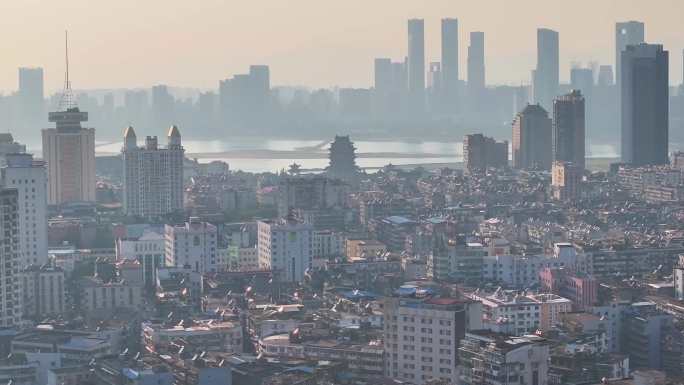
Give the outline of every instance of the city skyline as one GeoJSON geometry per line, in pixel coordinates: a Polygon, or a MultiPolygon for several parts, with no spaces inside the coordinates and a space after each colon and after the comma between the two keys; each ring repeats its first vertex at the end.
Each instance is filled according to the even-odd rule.
{"type": "MultiPolygon", "coordinates": [[[[0,90],[6,93],[17,89],[16,71],[18,67],[43,67],[45,71],[45,89],[48,94],[60,89],[63,82],[63,64],[59,37],[66,28],[72,31],[72,63],[75,89],[142,87],[163,83],[181,87],[216,88],[219,80],[227,78],[251,64],[266,64],[272,68],[272,84],[316,87],[369,87],[372,83],[374,57],[388,57],[398,61],[407,55],[406,38],[406,19],[423,18],[425,23],[425,66],[441,58],[441,18],[453,18],[459,21],[459,47],[468,47],[470,31],[484,31],[487,37],[486,54],[488,84],[530,84],[530,70],[535,67],[536,28],[550,28],[560,33],[560,80],[567,83],[572,62],[592,62],[614,65],[615,55],[614,27],[616,22],[635,20],[645,22],[646,42],[663,44],[670,52],[682,52],[684,38],[676,33],[678,9],[684,12],[684,3],[662,0],[658,8],[643,9],[637,1],[608,1],[594,4],[587,1],[549,5],[526,1],[515,3],[489,1],[465,7],[458,7],[446,1],[431,2],[429,6],[400,2],[379,1],[372,4],[318,4],[306,0],[295,5],[211,3],[198,10],[180,2],[164,2],[164,9],[153,1],[135,9],[131,0],[121,1],[108,9],[81,6],[84,0],[69,0],[58,7],[30,2],[0,5],[0,12],[10,17],[0,29],[5,35],[20,33],[24,42],[19,48],[7,40],[0,47],[9,54],[0,65],[0,90]],[[499,11],[495,14],[488,12],[494,4],[499,11]],[[296,19],[298,28],[293,28],[289,21],[296,19]],[[79,14],[68,13],[72,9],[79,9],[79,14]],[[377,22],[381,10],[383,23],[377,22]],[[116,58],[130,57],[125,62],[116,58]]],[[[671,85],[681,84],[682,55],[672,55],[670,66],[671,85]]],[[[466,79],[467,58],[463,49],[459,53],[459,78],[466,79]]]]}

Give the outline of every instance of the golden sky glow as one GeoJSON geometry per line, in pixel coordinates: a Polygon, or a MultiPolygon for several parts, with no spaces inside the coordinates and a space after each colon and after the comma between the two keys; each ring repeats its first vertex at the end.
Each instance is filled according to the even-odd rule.
{"type": "Polygon", "coordinates": [[[541,26],[560,31],[561,80],[568,79],[571,61],[614,63],[613,29],[616,21],[635,19],[646,22],[646,41],[661,43],[670,51],[671,83],[678,84],[682,81],[682,50],[684,46],[684,0],[516,0],[198,0],[1,0],[0,8],[0,90],[16,90],[17,66],[41,66],[45,68],[47,93],[61,88],[63,69],[63,30],[70,29],[72,79],[75,88],[115,88],[145,86],[161,83],[179,86],[216,88],[218,80],[246,70],[250,63],[271,65],[272,83],[277,85],[340,86],[369,87],[372,83],[372,62],[374,57],[404,58],[406,50],[406,18],[425,18],[427,61],[439,61],[440,23],[441,17],[457,17],[460,23],[461,78],[465,77],[468,31],[479,30],[486,32],[487,83],[521,84],[529,82],[529,74],[535,63],[535,29],[541,26]]]}

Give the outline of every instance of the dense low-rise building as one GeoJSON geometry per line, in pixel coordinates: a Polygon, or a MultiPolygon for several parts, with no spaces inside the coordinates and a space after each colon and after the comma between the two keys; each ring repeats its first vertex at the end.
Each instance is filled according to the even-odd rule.
{"type": "Polygon", "coordinates": [[[182,323],[176,325],[144,324],[142,330],[144,343],[153,350],[162,352],[172,350],[178,345],[183,346],[190,351],[196,350],[213,351],[232,353],[238,353],[243,351],[244,338],[242,327],[238,322],[209,319],[210,320],[194,320],[188,325],[182,323]]]}
{"type": "Polygon", "coordinates": [[[544,339],[536,336],[509,337],[504,335],[487,331],[473,331],[466,334],[462,343],[458,350],[461,364],[461,373],[458,380],[462,383],[469,384],[487,383],[495,385],[500,385],[516,383],[544,385],[549,384],[548,378],[549,362],[549,348],[544,339]]]}
{"type": "Polygon", "coordinates": [[[383,375],[383,347],[380,341],[371,341],[367,343],[356,343],[329,338],[296,340],[296,329],[291,333],[273,335],[259,339],[259,352],[265,356],[281,359],[291,359],[325,361],[329,361],[343,364],[346,373],[350,376],[357,379],[380,379],[383,375]],[[295,332],[295,338],[291,337],[295,332]]]}
{"type": "Polygon", "coordinates": [[[483,328],[499,333],[514,335],[521,335],[549,330],[560,321],[561,314],[572,310],[572,302],[565,298],[552,294],[528,294],[524,292],[510,291],[499,289],[491,293],[477,291],[465,295],[472,300],[481,302],[483,311],[483,328]]]}
{"type": "Polygon", "coordinates": [[[46,265],[42,266],[32,265],[24,269],[20,274],[21,286],[22,290],[21,295],[22,308],[24,317],[35,318],[50,316],[59,316],[64,315],[67,310],[66,303],[66,277],[63,269],[46,265]]]}
{"type": "Polygon", "coordinates": [[[125,309],[136,311],[141,309],[143,302],[143,286],[142,282],[128,282],[123,280],[111,282],[105,282],[100,279],[92,277],[82,279],[80,284],[81,294],[80,309],[88,315],[92,317],[107,319],[106,318],[118,310],[125,309]]]}

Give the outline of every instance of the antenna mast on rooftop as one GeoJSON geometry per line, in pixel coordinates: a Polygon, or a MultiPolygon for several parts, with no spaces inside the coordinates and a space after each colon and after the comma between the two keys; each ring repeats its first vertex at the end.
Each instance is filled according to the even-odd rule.
{"type": "Polygon", "coordinates": [[[68,44],[68,29],[65,33],[65,80],[64,87],[59,104],[59,110],[62,111],[68,111],[68,110],[76,107],[73,93],[71,87],[69,76],[69,67],[68,44]]]}

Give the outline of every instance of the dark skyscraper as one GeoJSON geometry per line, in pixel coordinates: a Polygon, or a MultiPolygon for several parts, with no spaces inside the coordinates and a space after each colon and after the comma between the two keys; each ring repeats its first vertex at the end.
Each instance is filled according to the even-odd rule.
{"type": "Polygon", "coordinates": [[[559,33],[549,29],[541,28],[537,30],[537,64],[533,80],[533,93],[534,101],[549,111],[552,107],[553,99],[558,95],[559,83],[559,33]]]}
{"type": "Polygon", "coordinates": [[[645,42],[644,23],[637,21],[628,21],[626,22],[618,22],[615,26],[615,50],[616,48],[615,57],[615,82],[619,85],[621,77],[621,52],[629,45],[637,45],[645,42]]]}
{"type": "Polygon", "coordinates": [[[458,29],[458,19],[445,18],[441,22],[441,63],[442,85],[444,93],[445,103],[447,110],[453,111],[457,103],[458,88],[459,82],[459,52],[458,29]]]}
{"type": "Polygon", "coordinates": [[[585,169],[585,100],[582,94],[579,90],[574,90],[568,94],[558,97],[554,100],[553,111],[553,131],[552,135],[553,149],[553,161],[572,162],[581,169],[585,169]]]}
{"type": "Polygon", "coordinates": [[[467,82],[468,96],[472,103],[480,98],[481,98],[485,87],[485,79],[484,32],[470,32],[470,44],[468,48],[468,66],[467,70],[468,74],[467,82]]]}
{"type": "Polygon", "coordinates": [[[421,19],[410,19],[408,22],[408,89],[413,109],[421,111],[424,109],[425,97],[425,60],[424,37],[424,21],[421,19]]]}
{"type": "Polygon", "coordinates": [[[622,51],[621,60],[621,93],[622,161],[636,166],[668,163],[668,135],[669,101],[668,67],[669,53],[663,49],[662,45],[641,43],[637,45],[629,45],[622,51]]]}
{"type": "Polygon", "coordinates": [[[544,108],[537,104],[535,105],[529,105],[515,117],[513,124],[512,143],[513,167],[517,169],[537,169],[550,170],[552,162],[552,122],[544,108]]]}

